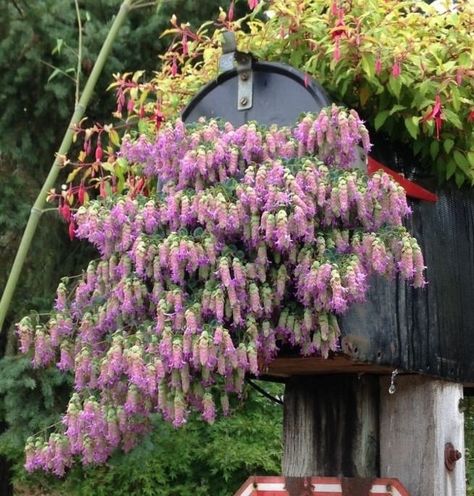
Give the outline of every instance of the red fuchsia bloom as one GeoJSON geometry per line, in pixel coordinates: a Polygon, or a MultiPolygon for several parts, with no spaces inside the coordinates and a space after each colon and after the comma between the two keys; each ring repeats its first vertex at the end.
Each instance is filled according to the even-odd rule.
{"type": "Polygon", "coordinates": [[[171,69],[171,74],[173,77],[177,75],[178,71],[178,68],[177,59],[175,55],[172,60],[171,69]]]}
{"type": "Polygon", "coordinates": [[[103,157],[103,151],[100,139],[100,137],[97,142],[95,153],[95,158],[96,162],[101,162],[103,157]]]}
{"type": "Polygon", "coordinates": [[[80,205],[83,205],[85,200],[86,191],[83,180],[82,180],[78,189],[78,200],[80,205]]]}
{"type": "Polygon", "coordinates": [[[382,63],[381,59],[380,54],[378,54],[375,61],[375,72],[378,76],[382,71],[382,63]]]}
{"type": "Polygon", "coordinates": [[[467,118],[468,122],[474,122],[474,109],[470,109],[472,110],[470,111],[467,118]]]}
{"type": "Polygon", "coordinates": [[[232,0],[230,4],[227,16],[228,21],[231,22],[233,21],[234,15],[234,7],[235,3],[234,0],[232,0]]]}
{"type": "Polygon", "coordinates": [[[337,12],[337,16],[338,18],[334,28],[332,28],[331,32],[331,36],[333,40],[336,40],[346,34],[347,28],[344,21],[344,10],[343,8],[339,8],[337,12]]]}
{"type": "Polygon", "coordinates": [[[333,59],[333,60],[337,62],[339,61],[341,57],[340,48],[340,39],[338,36],[335,40],[334,46],[333,59]]]}
{"type": "Polygon", "coordinates": [[[258,6],[259,2],[259,0],[248,0],[248,5],[251,10],[253,10],[258,6]]]}
{"type": "Polygon", "coordinates": [[[436,135],[438,141],[440,137],[440,133],[442,126],[443,117],[442,108],[442,101],[438,93],[435,98],[435,103],[431,111],[426,114],[421,120],[421,122],[425,122],[433,120],[435,121],[436,135]]]}
{"type": "Polygon", "coordinates": [[[398,78],[400,76],[401,72],[401,63],[400,58],[396,58],[392,66],[392,72],[391,70],[392,75],[394,78],[398,78]]]}

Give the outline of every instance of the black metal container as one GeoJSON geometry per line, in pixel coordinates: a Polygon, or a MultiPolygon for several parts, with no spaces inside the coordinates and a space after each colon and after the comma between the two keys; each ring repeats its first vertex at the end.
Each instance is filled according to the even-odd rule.
{"type": "MultiPolygon", "coordinates": [[[[388,373],[397,367],[402,372],[420,373],[457,381],[474,387],[474,191],[448,187],[438,192],[439,199],[436,203],[412,201],[413,215],[408,222],[409,229],[419,242],[425,257],[428,285],[423,289],[414,289],[401,280],[373,279],[367,302],[353,306],[340,320],[342,335],[342,355],[327,360],[295,358],[285,362],[283,357],[278,358],[266,373],[271,377],[303,374],[359,372],[388,373]]],[[[251,61],[248,55],[242,53],[243,57],[236,68],[226,71],[200,91],[184,111],[183,118],[186,122],[193,122],[204,116],[221,118],[237,126],[252,120],[264,124],[292,125],[302,112],[317,111],[331,103],[321,86],[291,67],[281,64],[251,61]]],[[[380,152],[389,167],[401,162],[395,151],[390,158],[386,147],[380,152]]]]}

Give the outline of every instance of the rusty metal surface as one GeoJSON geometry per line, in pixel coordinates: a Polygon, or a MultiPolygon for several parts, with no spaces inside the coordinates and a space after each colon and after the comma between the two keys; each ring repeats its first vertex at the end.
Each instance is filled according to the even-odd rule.
{"type": "Polygon", "coordinates": [[[461,459],[462,455],[453,445],[451,442],[449,442],[445,444],[445,466],[448,471],[453,471],[455,467],[456,462],[460,459],[461,459]]]}
{"type": "Polygon", "coordinates": [[[342,494],[344,496],[370,496],[370,491],[372,487],[374,479],[370,478],[341,478],[342,494]]]}

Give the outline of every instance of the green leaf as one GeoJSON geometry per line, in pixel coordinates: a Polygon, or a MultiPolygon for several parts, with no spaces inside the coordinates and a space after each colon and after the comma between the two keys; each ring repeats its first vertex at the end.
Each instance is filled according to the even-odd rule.
{"type": "Polygon", "coordinates": [[[111,129],[109,132],[109,138],[112,144],[116,146],[119,146],[120,144],[120,139],[118,134],[116,130],[115,129],[111,129]]]}
{"type": "Polygon", "coordinates": [[[466,157],[463,153],[458,150],[455,150],[453,155],[455,161],[459,168],[466,172],[466,171],[469,172],[469,163],[466,157]]]}
{"type": "Polygon", "coordinates": [[[443,143],[443,147],[446,153],[449,154],[452,149],[454,145],[454,140],[448,138],[446,139],[445,139],[443,143]]]}
{"type": "Polygon", "coordinates": [[[458,62],[460,66],[471,67],[472,65],[472,60],[470,52],[465,51],[458,56],[458,62]]]}
{"type": "Polygon", "coordinates": [[[359,97],[361,105],[363,108],[365,106],[370,96],[371,90],[370,92],[370,87],[365,83],[360,87],[359,92],[359,97]]]}
{"type": "Polygon", "coordinates": [[[113,174],[114,174],[115,170],[114,165],[107,162],[103,162],[101,165],[102,168],[107,171],[113,174]]]}
{"type": "Polygon", "coordinates": [[[362,55],[361,62],[362,67],[364,71],[368,77],[369,80],[373,79],[375,75],[375,62],[374,55],[371,53],[366,53],[362,55]]]}
{"type": "Polygon", "coordinates": [[[391,76],[390,75],[388,83],[388,87],[391,93],[398,99],[400,98],[401,89],[402,85],[402,82],[400,78],[395,78],[391,76]]]}
{"type": "Polygon", "coordinates": [[[417,141],[413,143],[413,150],[415,155],[418,155],[424,146],[424,143],[421,141],[417,141]]]}
{"type": "Polygon", "coordinates": [[[430,154],[433,160],[436,158],[439,152],[439,141],[432,141],[431,145],[430,146],[430,154]]]}
{"type": "Polygon", "coordinates": [[[58,53],[58,54],[60,53],[62,48],[64,44],[64,40],[62,38],[58,38],[57,40],[56,38],[56,45],[54,49],[53,49],[51,53],[53,54],[58,53]]]}
{"type": "Polygon", "coordinates": [[[143,119],[140,119],[138,122],[138,129],[140,133],[141,134],[145,134],[147,133],[149,129],[149,125],[148,122],[143,119]]]}
{"type": "Polygon", "coordinates": [[[460,119],[457,114],[452,111],[448,109],[443,109],[443,113],[447,121],[457,128],[459,129],[463,129],[463,126],[460,119]]]}
{"type": "Polygon", "coordinates": [[[52,81],[54,78],[60,74],[65,74],[63,73],[65,72],[58,68],[55,68],[54,70],[48,78],[48,82],[52,81]]]}
{"type": "Polygon", "coordinates": [[[404,110],[407,108],[404,106],[399,104],[395,104],[390,111],[390,115],[394,115],[393,114],[402,110],[404,110]]]}
{"type": "Polygon", "coordinates": [[[456,112],[460,112],[459,111],[461,107],[459,89],[455,86],[453,86],[451,90],[451,94],[452,102],[453,107],[456,112]]]}
{"type": "Polygon", "coordinates": [[[471,151],[467,153],[467,154],[468,161],[470,165],[474,170],[474,151],[471,151]]]}
{"type": "Polygon", "coordinates": [[[383,125],[390,114],[390,111],[386,110],[383,111],[378,113],[376,117],[375,118],[374,124],[375,130],[379,130],[383,125]]]}
{"type": "Polygon", "coordinates": [[[447,163],[446,170],[446,179],[450,179],[452,177],[456,170],[456,162],[455,164],[454,160],[451,160],[447,163]]]}
{"type": "Polygon", "coordinates": [[[405,126],[412,137],[413,139],[417,139],[419,131],[419,125],[418,125],[420,118],[416,116],[415,116],[404,118],[405,126]]]}
{"type": "Polygon", "coordinates": [[[459,188],[463,185],[466,179],[466,177],[462,171],[458,170],[456,170],[455,176],[455,180],[456,184],[459,188]]]}
{"type": "Polygon", "coordinates": [[[81,169],[82,168],[78,167],[74,169],[68,174],[68,175],[66,179],[66,183],[69,183],[73,181],[76,176],[81,170],[81,169]]]}

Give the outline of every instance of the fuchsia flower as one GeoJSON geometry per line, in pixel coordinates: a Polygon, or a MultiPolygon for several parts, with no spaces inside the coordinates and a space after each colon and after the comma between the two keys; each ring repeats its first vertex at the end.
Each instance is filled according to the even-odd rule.
{"type": "Polygon", "coordinates": [[[400,58],[396,58],[392,66],[392,72],[391,70],[392,75],[394,78],[398,78],[400,76],[401,72],[401,62],[400,58]]]}
{"type": "Polygon", "coordinates": [[[433,106],[432,110],[426,113],[421,120],[421,122],[425,122],[429,121],[434,120],[435,124],[436,132],[436,136],[439,141],[440,137],[440,134],[442,126],[443,117],[442,108],[442,101],[438,93],[435,98],[435,102],[433,106]]]}
{"type": "Polygon", "coordinates": [[[375,61],[375,72],[378,76],[382,71],[382,63],[381,59],[380,54],[378,54],[375,61]]]}

